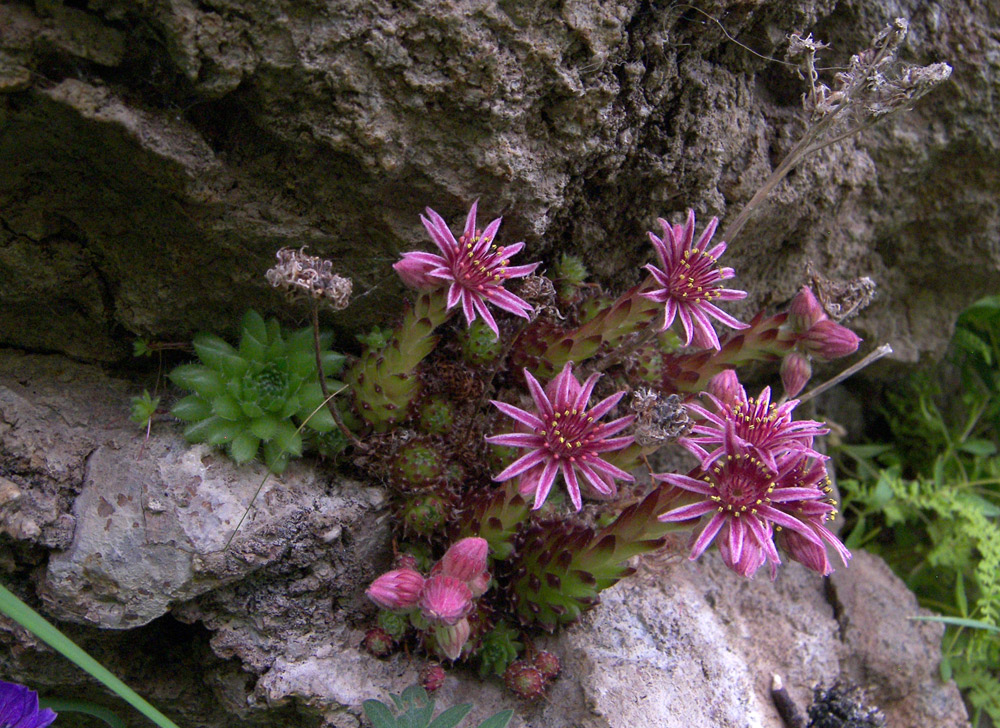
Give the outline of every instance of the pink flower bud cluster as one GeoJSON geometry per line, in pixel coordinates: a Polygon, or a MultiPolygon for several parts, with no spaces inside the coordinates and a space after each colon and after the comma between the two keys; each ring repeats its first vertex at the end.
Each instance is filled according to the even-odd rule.
{"type": "Polygon", "coordinates": [[[456,542],[432,568],[429,576],[425,577],[415,569],[415,561],[407,561],[401,567],[382,574],[370,586],[365,594],[379,606],[389,610],[410,612],[415,624],[432,633],[439,652],[448,659],[457,659],[469,637],[471,629],[467,617],[473,610],[475,601],[488,590],[491,578],[487,568],[488,542],[483,538],[471,537],[456,542]]]}
{"type": "Polygon", "coordinates": [[[857,350],[861,340],[854,332],[830,319],[809,287],[803,287],[791,303],[783,329],[796,337],[795,347],[783,357],[780,371],[782,382],[787,396],[794,397],[804,388],[812,373],[811,360],[828,361],[852,354],[857,350]]]}

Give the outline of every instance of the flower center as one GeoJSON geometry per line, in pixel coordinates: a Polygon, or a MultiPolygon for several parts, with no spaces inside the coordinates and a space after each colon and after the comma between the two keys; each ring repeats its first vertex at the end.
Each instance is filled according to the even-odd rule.
{"type": "Polygon", "coordinates": [[[779,419],[775,404],[771,403],[765,406],[761,404],[754,398],[748,398],[746,403],[736,403],[732,410],[732,420],[735,426],[736,434],[745,441],[760,444],[773,432],[779,419]]]}
{"type": "Polygon", "coordinates": [[[686,301],[707,301],[718,298],[722,295],[716,288],[716,284],[722,278],[718,267],[717,260],[706,252],[697,248],[684,250],[682,258],[674,270],[670,283],[670,294],[674,297],[686,301]]]}
{"type": "Polygon", "coordinates": [[[769,495],[774,489],[773,475],[764,463],[750,455],[744,454],[730,454],[716,461],[702,479],[716,492],[709,498],[718,504],[718,512],[728,512],[736,518],[745,513],[756,515],[757,507],[770,504],[769,495]]]}
{"type": "Polygon", "coordinates": [[[473,290],[482,291],[488,286],[493,287],[501,285],[508,276],[506,270],[509,261],[504,256],[505,250],[504,246],[490,245],[490,239],[483,237],[481,232],[477,231],[471,240],[465,235],[459,237],[460,250],[452,267],[455,280],[464,287],[473,290]]]}
{"type": "Polygon", "coordinates": [[[552,418],[545,420],[546,428],[537,432],[546,439],[547,447],[556,459],[564,457],[572,462],[578,458],[583,459],[587,456],[586,448],[594,439],[592,423],[593,417],[588,416],[586,411],[582,411],[575,409],[567,409],[562,412],[555,412],[552,418]]]}

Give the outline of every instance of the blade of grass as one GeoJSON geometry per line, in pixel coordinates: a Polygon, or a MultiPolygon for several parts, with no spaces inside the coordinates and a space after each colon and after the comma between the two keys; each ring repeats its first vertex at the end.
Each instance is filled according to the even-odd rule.
{"type": "Polygon", "coordinates": [[[1000,628],[989,623],[977,620],[962,618],[937,615],[931,616],[912,616],[907,618],[914,620],[934,621],[956,626],[965,627],[1000,633],[1000,628]]]}
{"type": "Polygon", "coordinates": [[[15,621],[118,695],[161,728],[179,728],[174,723],[152,706],[38,613],[0,584],[0,611],[15,621]]]}

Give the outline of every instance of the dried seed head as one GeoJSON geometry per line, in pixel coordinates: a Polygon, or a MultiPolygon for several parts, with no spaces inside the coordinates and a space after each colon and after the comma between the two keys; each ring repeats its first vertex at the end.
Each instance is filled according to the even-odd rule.
{"type": "Polygon", "coordinates": [[[533,313],[532,320],[542,313],[546,313],[560,319],[561,315],[555,306],[556,290],[552,281],[547,277],[540,275],[529,275],[523,281],[518,291],[519,295],[533,307],[533,313]]]}
{"type": "Polygon", "coordinates": [[[279,263],[266,272],[266,279],[272,286],[284,289],[290,300],[306,297],[325,302],[335,310],[342,310],[348,306],[353,284],[351,280],[332,272],[332,261],[305,254],[305,248],[295,250],[286,247],[279,250],[276,254],[279,263]]]}
{"type": "Polygon", "coordinates": [[[637,414],[634,434],[636,443],[644,448],[664,444],[689,433],[692,425],[690,418],[679,396],[674,394],[665,397],[648,388],[639,388],[633,394],[631,409],[637,414]]]}

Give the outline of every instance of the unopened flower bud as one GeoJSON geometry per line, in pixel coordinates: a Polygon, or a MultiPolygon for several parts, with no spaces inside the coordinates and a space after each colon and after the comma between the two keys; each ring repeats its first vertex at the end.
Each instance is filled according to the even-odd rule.
{"type": "Polygon", "coordinates": [[[424,577],[414,570],[407,568],[403,568],[387,572],[376,579],[366,592],[367,596],[380,607],[392,610],[409,609],[417,605],[425,582],[424,577]]]}
{"type": "Polygon", "coordinates": [[[467,583],[477,577],[485,571],[487,555],[489,546],[485,539],[476,537],[469,537],[461,540],[452,545],[445,554],[441,561],[441,574],[452,577],[467,583]]]}
{"type": "Polygon", "coordinates": [[[846,327],[827,319],[816,323],[808,331],[800,341],[802,346],[818,359],[828,361],[852,354],[857,351],[861,339],[852,331],[846,327]]]}
{"type": "Polygon", "coordinates": [[[800,393],[812,376],[812,368],[808,356],[794,350],[786,354],[783,359],[780,370],[780,375],[786,396],[792,398],[800,393]]]}
{"type": "Polygon", "coordinates": [[[405,257],[392,266],[406,286],[422,291],[431,290],[442,287],[443,283],[441,279],[429,275],[429,271],[438,266],[417,259],[415,260],[410,257],[405,257]]]}
{"type": "Polygon", "coordinates": [[[439,653],[444,657],[450,660],[457,660],[461,655],[462,649],[468,640],[472,629],[467,619],[462,619],[452,625],[439,624],[435,627],[434,634],[439,653]]]}
{"type": "Polygon", "coordinates": [[[825,546],[817,544],[790,529],[783,529],[778,534],[778,543],[787,552],[791,559],[824,576],[831,574],[834,570],[829,560],[825,546]]]}
{"type": "Polygon", "coordinates": [[[727,369],[711,378],[708,384],[708,392],[714,396],[721,402],[725,404],[730,404],[738,402],[745,397],[745,393],[734,370],[727,369]]]}
{"type": "Polygon", "coordinates": [[[809,287],[804,286],[791,302],[786,323],[794,333],[805,333],[816,323],[828,318],[823,308],[809,287]]]}
{"type": "Polygon", "coordinates": [[[419,603],[422,615],[429,621],[449,625],[453,625],[466,616],[472,610],[472,592],[464,582],[451,576],[437,575],[427,579],[420,594],[419,603]]]}

